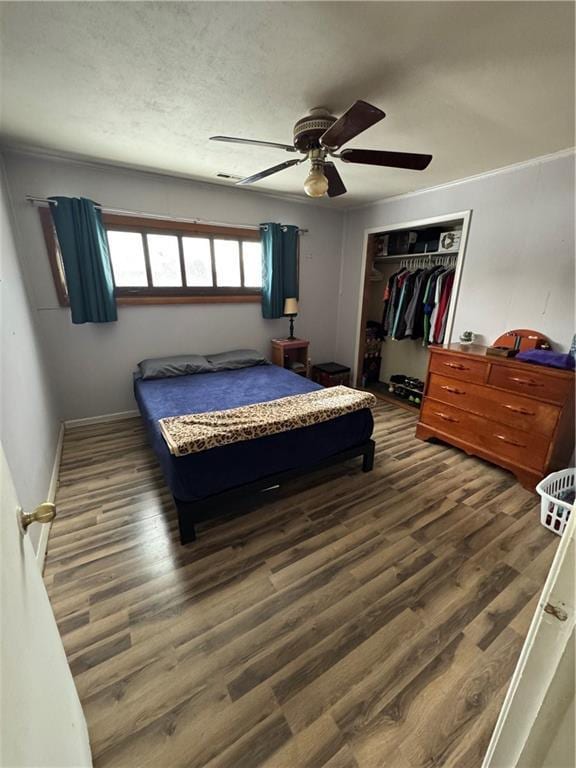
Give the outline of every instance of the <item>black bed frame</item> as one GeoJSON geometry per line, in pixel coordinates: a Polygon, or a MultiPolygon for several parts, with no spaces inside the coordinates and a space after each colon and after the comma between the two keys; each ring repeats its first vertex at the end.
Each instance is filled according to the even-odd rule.
{"type": "Polygon", "coordinates": [[[298,468],[267,476],[258,480],[203,499],[196,502],[185,502],[173,497],[177,510],[181,544],[186,544],[196,539],[195,524],[208,520],[221,514],[230,508],[231,503],[250,498],[255,498],[255,494],[261,494],[277,491],[282,483],[290,479],[310,473],[359,456],[363,457],[362,471],[367,472],[372,470],[374,461],[375,441],[370,439],[365,442],[347,449],[314,464],[302,468],[298,468]]]}

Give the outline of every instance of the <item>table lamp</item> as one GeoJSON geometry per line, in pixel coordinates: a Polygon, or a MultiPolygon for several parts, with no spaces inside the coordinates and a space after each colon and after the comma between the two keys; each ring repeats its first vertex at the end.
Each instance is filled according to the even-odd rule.
{"type": "Polygon", "coordinates": [[[298,302],[297,298],[292,297],[285,299],[284,308],[284,316],[288,316],[290,319],[290,334],[288,338],[292,340],[295,338],[293,333],[294,327],[294,318],[298,313],[298,302]]]}

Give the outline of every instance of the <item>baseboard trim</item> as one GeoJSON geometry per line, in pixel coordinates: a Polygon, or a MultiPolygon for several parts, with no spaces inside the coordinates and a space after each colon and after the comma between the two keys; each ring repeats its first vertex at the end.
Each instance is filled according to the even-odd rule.
{"type": "Polygon", "coordinates": [[[68,429],[100,423],[115,421],[139,416],[139,411],[135,410],[128,410],[130,411],[125,411],[78,419],[73,419],[64,421],[64,427],[68,429]]]}
{"type": "MultiPolygon", "coordinates": [[[[54,460],[49,487],[46,500],[53,503],[57,493],[64,434],[64,424],[61,422],[59,430],[54,460]]],[[[49,535],[51,527],[51,523],[42,525],[40,531],[40,535],[36,552],[36,560],[41,574],[43,571],[47,549],[49,535]]]]}

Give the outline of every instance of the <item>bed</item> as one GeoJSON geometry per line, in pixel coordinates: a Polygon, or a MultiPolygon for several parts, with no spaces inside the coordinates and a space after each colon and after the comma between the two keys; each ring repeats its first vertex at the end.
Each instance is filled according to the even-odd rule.
{"type": "Polygon", "coordinates": [[[213,516],[240,498],[276,487],[291,477],[358,456],[363,456],[363,471],[371,471],[375,446],[371,438],[373,423],[371,411],[367,408],[311,426],[223,446],[184,456],[171,455],[160,429],[159,418],[228,409],[321,389],[320,385],[278,366],[267,364],[239,369],[164,378],[144,379],[135,374],[134,385],[135,396],[153,450],[158,458],[166,483],[173,495],[178,514],[181,543],[186,543],[195,539],[195,524],[213,516]]]}

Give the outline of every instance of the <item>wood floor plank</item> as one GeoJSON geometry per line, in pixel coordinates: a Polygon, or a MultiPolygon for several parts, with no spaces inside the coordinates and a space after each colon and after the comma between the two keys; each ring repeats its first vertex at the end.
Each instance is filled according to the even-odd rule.
{"type": "Polygon", "coordinates": [[[70,627],[70,619],[63,621],[59,626],[66,652],[69,658],[73,658],[98,644],[119,633],[125,632],[130,629],[129,610],[125,609],[106,617],[101,621],[94,621],[90,620],[74,627],[68,632],[64,631],[66,624],[70,627]]]}
{"type": "Polygon", "coordinates": [[[381,768],[431,768],[439,765],[478,768],[559,538],[539,524],[537,498],[516,484],[512,475],[445,445],[418,441],[414,436],[416,414],[383,402],[375,408],[375,467],[365,475],[355,460],[288,482],[267,505],[252,504],[200,525],[198,541],[184,547],[179,544],[175,511],[139,418],[76,427],[65,432],[57,500],[59,513],[50,535],[44,578],[87,719],[96,768],[381,768]]]}
{"type": "Polygon", "coordinates": [[[363,720],[367,711],[376,712],[388,701],[393,693],[399,691],[416,676],[426,664],[453,641],[465,628],[499,593],[504,586],[512,581],[516,574],[508,566],[504,565],[490,574],[469,594],[464,595],[436,617],[434,623],[420,632],[408,643],[399,647],[386,661],[386,665],[379,668],[351,689],[331,710],[338,724],[345,729],[358,719],[363,720]]]}
{"type": "Polygon", "coordinates": [[[303,690],[299,691],[284,703],[283,710],[294,732],[298,732],[312,723],[347,694],[352,687],[369,675],[374,674],[377,669],[397,649],[398,637],[404,645],[424,627],[412,610],[406,609],[384,627],[314,680],[308,683],[303,690]]]}
{"type": "Polygon", "coordinates": [[[170,702],[172,708],[186,702],[189,715],[193,711],[199,713],[213,704],[220,708],[223,702],[229,703],[222,676],[218,674],[217,665],[205,657],[199,658],[183,667],[178,664],[178,658],[174,652],[169,652],[154,663],[145,667],[102,690],[86,702],[86,713],[93,723],[92,734],[92,745],[99,755],[125,739],[127,733],[137,732],[161,718],[166,708],[165,691],[168,687],[171,691],[170,702]]]}
{"type": "MultiPolygon", "coordinates": [[[[353,612],[353,619],[347,623],[340,625],[311,649],[301,655],[294,667],[285,670],[280,680],[273,684],[274,693],[281,704],[311,683],[321,674],[350,653],[373,634],[390,622],[406,608],[419,600],[420,595],[439,574],[445,575],[462,563],[458,555],[450,555],[441,560],[437,559],[420,569],[397,586],[393,586],[399,577],[394,571],[390,575],[389,586],[381,598],[373,602],[362,611],[353,612]]],[[[352,595],[357,606],[361,604],[356,600],[356,595],[352,595]]],[[[317,617],[316,626],[320,624],[321,617],[317,617]]]]}
{"type": "Polygon", "coordinates": [[[511,623],[524,607],[541,588],[539,584],[519,574],[465,629],[466,635],[477,644],[481,650],[486,650],[511,623]]]}
{"type": "Polygon", "coordinates": [[[478,648],[460,633],[424,666],[414,678],[386,701],[381,701],[381,708],[374,712],[366,711],[363,717],[348,723],[343,732],[359,763],[363,765],[378,765],[381,757],[400,751],[401,744],[410,740],[412,732],[424,722],[432,723],[435,717],[438,704],[436,697],[440,691],[449,691],[462,674],[468,672],[475,667],[482,655],[478,648]],[[432,689],[436,694],[431,701],[429,694],[432,689]]]}
{"type": "MultiPolygon", "coordinates": [[[[267,768],[314,768],[333,765],[337,765],[336,757],[341,762],[346,766],[344,751],[346,745],[340,731],[330,716],[316,718],[309,727],[299,733],[284,744],[282,748],[274,752],[263,764],[267,768]]],[[[348,761],[353,756],[348,752],[348,761]]],[[[249,760],[246,764],[251,764],[249,760]]]]}
{"type": "Polygon", "coordinates": [[[221,753],[206,764],[207,768],[219,768],[232,765],[240,766],[245,765],[260,766],[270,758],[276,760],[277,751],[285,744],[292,743],[292,734],[287,722],[281,713],[277,712],[251,729],[247,734],[243,735],[221,753]]]}
{"type": "MultiPolygon", "coordinates": [[[[331,759],[326,762],[322,768],[358,768],[358,764],[348,745],[344,745],[331,759]]],[[[400,765],[396,768],[409,768],[409,766],[400,765]]]]}
{"type": "MultiPolygon", "coordinates": [[[[356,545],[366,543],[378,536],[381,543],[382,541],[379,528],[376,524],[369,524],[361,528],[350,531],[344,527],[333,526],[339,533],[337,540],[330,537],[327,544],[324,536],[320,545],[315,541],[310,542],[305,548],[299,545],[288,552],[290,559],[281,564],[268,561],[271,570],[270,579],[276,588],[280,589],[317,570],[353,549],[356,545]]],[[[382,547],[378,547],[377,552],[381,553],[382,547]]]]}
{"type": "Polygon", "coordinates": [[[221,667],[231,681],[241,674],[246,678],[251,668],[254,676],[250,688],[259,682],[256,668],[265,665],[265,659],[281,653],[287,647],[286,655],[298,653],[297,647],[306,647],[305,634],[309,631],[316,633],[315,617],[322,612],[327,612],[326,621],[337,622],[338,608],[333,608],[355,591],[358,585],[347,571],[343,571],[332,577],[328,583],[321,584],[315,589],[286,602],[283,610],[270,612],[271,605],[266,606],[269,610],[257,611],[258,606],[246,610],[240,621],[229,620],[222,622],[193,640],[184,641],[177,646],[180,657],[184,660],[196,654],[198,650],[217,654],[221,667]]]}
{"type": "Polygon", "coordinates": [[[421,722],[415,725],[412,738],[402,743],[402,751],[414,766],[425,768],[446,764],[461,765],[453,762],[454,753],[460,752],[464,734],[470,730],[483,713],[494,697],[497,696],[512,674],[522,645],[522,639],[511,629],[507,628],[481,659],[476,661],[473,667],[465,672],[447,692],[444,701],[439,701],[435,713],[434,722],[421,722]]]}

